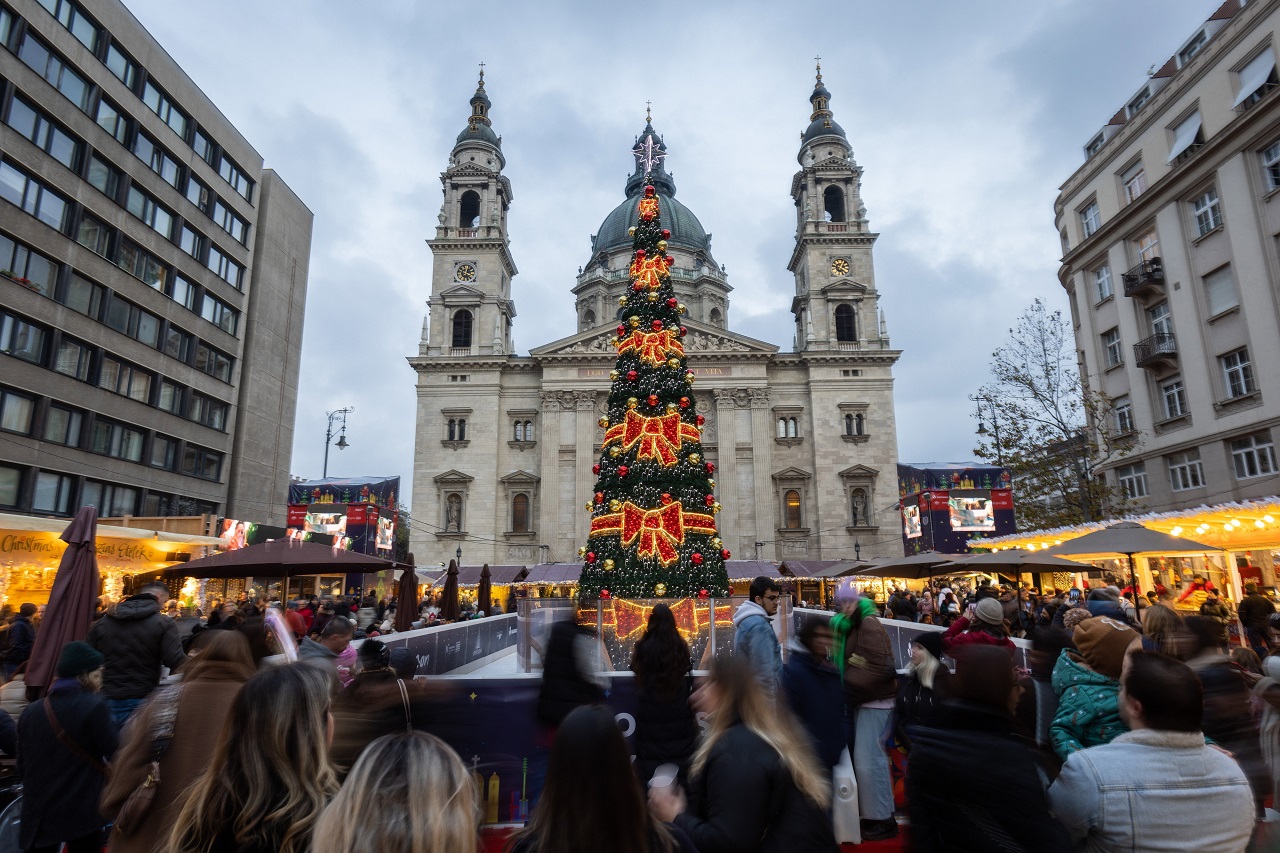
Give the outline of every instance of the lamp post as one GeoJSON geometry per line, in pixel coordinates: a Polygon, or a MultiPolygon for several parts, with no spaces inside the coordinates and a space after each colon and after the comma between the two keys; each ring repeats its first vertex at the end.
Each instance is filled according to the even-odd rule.
{"type": "Polygon", "coordinates": [[[855,559],[856,561],[860,561],[860,554],[861,548],[860,541],[856,538],[854,543],[855,559]]]}
{"type": "Polygon", "coordinates": [[[457,547],[456,554],[457,564],[460,570],[462,564],[462,551],[460,546],[457,547]]]}
{"type": "Polygon", "coordinates": [[[340,451],[351,445],[345,439],[346,415],[354,411],[354,405],[327,413],[327,425],[322,479],[327,478],[327,466],[329,454],[329,447],[332,441],[335,421],[341,419],[340,433],[336,445],[340,451]]]}
{"type": "Polygon", "coordinates": [[[988,396],[977,396],[971,397],[977,407],[978,426],[977,434],[981,436],[988,436],[988,431],[983,421],[983,403],[987,403],[987,412],[991,415],[992,429],[991,433],[994,441],[997,455],[997,462],[1000,467],[1004,467],[1003,456],[1003,450],[1000,438],[999,425],[999,416],[993,400],[988,396]]]}

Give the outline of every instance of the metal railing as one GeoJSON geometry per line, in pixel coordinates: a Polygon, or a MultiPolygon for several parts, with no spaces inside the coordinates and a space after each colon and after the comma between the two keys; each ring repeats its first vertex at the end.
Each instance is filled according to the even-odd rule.
{"type": "Polygon", "coordinates": [[[1130,296],[1140,293],[1153,286],[1163,286],[1165,282],[1162,261],[1158,256],[1140,263],[1124,273],[1122,277],[1125,295],[1130,296]]]}
{"type": "Polygon", "coordinates": [[[1135,364],[1142,366],[1160,361],[1177,357],[1177,347],[1175,337],[1171,332],[1156,333],[1134,345],[1135,364]]]}

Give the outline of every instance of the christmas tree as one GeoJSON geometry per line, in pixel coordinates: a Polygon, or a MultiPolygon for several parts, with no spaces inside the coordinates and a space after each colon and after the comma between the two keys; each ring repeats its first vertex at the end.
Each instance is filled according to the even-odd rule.
{"type": "Polygon", "coordinates": [[[688,369],[682,343],[687,331],[679,321],[686,307],[678,302],[668,274],[674,259],[666,254],[669,231],[663,229],[660,199],[648,181],[654,159],[654,139],[649,135],[645,186],[637,207],[629,292],[618,300],[623,307],[614,343],[618,355],[607,415],[599,420],[604,433],[593,502],[586,507],[592,516],[588,545],[579,550],[585,561],[579,584],[580,598],[722,597],[730,592],[725,564],[730,555],[717,534],[714,516],[720,508],[714,497],[714,465],[704,459],[700,438],[704,417],[698,414],[693,390],[694,374],[688,369]]]}

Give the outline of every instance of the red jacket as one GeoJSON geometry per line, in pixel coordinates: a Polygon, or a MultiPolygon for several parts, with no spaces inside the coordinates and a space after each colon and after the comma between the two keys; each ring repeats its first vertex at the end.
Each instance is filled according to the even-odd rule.
{"type": "Polygon", "coordinates": [[[971,623],[968,617],[962,616],[954,621],[942,635],[944,652],[951,654],[956,648],[972,644],[982,644],[993,645],[1014,650],[1015,646],[1008,637],[998,638],[983,630],[967,631],[971,623]]]}

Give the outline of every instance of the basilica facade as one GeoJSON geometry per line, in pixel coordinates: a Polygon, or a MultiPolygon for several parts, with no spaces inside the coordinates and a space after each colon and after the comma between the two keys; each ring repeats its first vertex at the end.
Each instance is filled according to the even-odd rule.
{"type": "Polygon", "coordinates": [[[507,213],[514,200],[499,137],[492,128],[483,77],[471,102],[472,111],[441,176],[445,196],[434,237],[427,241],[433,255],[431,294],[417,354],[408,358],[418,377],[411,546],[420,564],[447,561],[461,546],[466,564],[574,562],[587,537],[591,499],[603,433],[596,421],[607,411],[618,299],[628,289],[634,218],[647,164],[660,201],[676,293],[688,308],[685,343],[699,411],[706,419],[702,440],[706,459],[716,465],[719,533],[735,557],[790,560],[853,559],[899,555],[893,368],[901,353],[891,347],[875,282],[872,253],[877,234],[870,231],[861,197],[861,169],[830,109],[830,96],[819,72],[790,190],[795,206],[797,237],[786,267],[794,277],[794,346],[791,352],[731,331],[729,279],[711,254],[710,237],[692,211],[676,198],[676,185],[664,166],[666,145],[648,122],[636,143],[637,168],[624,187],[625,199],[605,217],[574,285],[577,334],[533,348],[526,357],[512,353],[513,280],[517,272],[507,234],[507,213]]]}

